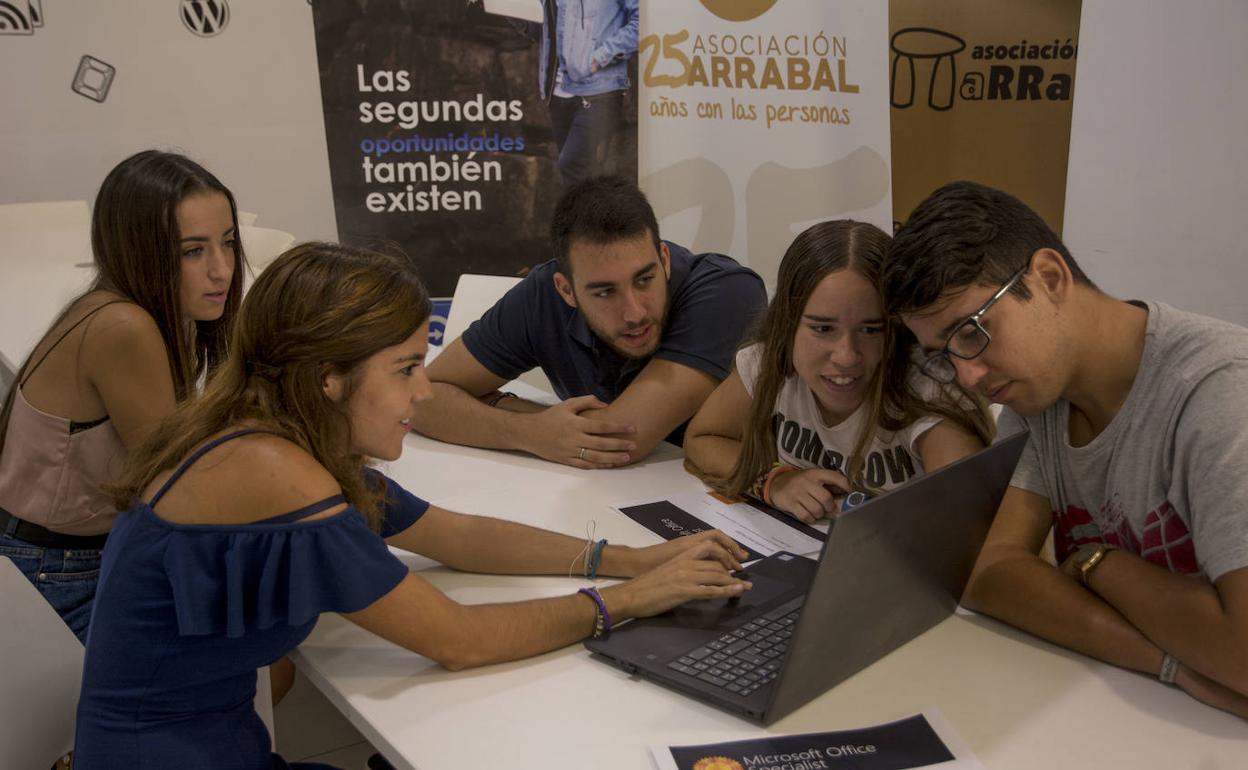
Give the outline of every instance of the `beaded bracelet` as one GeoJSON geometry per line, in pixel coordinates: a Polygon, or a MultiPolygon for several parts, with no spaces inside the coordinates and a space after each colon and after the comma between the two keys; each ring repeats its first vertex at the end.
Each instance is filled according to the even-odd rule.
{"type": "Polygon", "coordinates": [[[773,476],[785,471],[778,470],[784,468],[790,470],[796,470],[796,469],[783,463],[776,462],[758,476],[745,493],[754,498],[766,502],[765,494],[768,490],[768,485],[773,476]]]}
{"type": "Polygon", "coordinates": [[[593,633],[593,638],[598,638],[612,629],[612,623],[604,601],[599,593],[595,588],[589,587],[578,589],[578,594],[583,594],[589,597],[596,605],[596,614],[595,625],[593,633]]]}
{"type": "Polygon", "coordinates": [[[770,468],[758,476],[751,484],[745,492],[749,496],[758,500],[763,500],[763,489],[771,470],[770,468]]]}

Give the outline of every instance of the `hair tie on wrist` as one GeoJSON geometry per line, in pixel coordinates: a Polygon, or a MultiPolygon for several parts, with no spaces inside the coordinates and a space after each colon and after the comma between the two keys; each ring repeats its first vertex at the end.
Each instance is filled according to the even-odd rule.
{"type": "Polygon", "coordinates": [[[779,476],[787,472],[799,470],[792,466],[784,464],[778,464],[769,471],[763,484],[762,497],[763,502],[770,506],[774,506],[771,497],[771,489],[775,479],[779,476]]]}

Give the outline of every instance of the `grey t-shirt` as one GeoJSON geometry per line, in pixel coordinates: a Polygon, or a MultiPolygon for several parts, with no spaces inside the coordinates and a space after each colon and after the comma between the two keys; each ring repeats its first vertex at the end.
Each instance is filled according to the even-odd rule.
{"type": "Polygon", "coordinates": [[[1069,444],[1069,402],[1062,399],[1037,417],[1022,418],[1007,409],[1001,414],[1001,436],[1013,433],[1025,423],[1032,433],[1011,485],[1047,497],[1053,510],[1056,553],[1059,562],[1078,546],[1090,542],[1106,541],[1173,571],[1188,574],[1202,573],[1211,581],[1248,564],[1248,329],[1157,303],[1136,303],[1148,310],[1145,346],[1138,374],[1121,409],[1104,431],[1082,448],[1069,444]]]}

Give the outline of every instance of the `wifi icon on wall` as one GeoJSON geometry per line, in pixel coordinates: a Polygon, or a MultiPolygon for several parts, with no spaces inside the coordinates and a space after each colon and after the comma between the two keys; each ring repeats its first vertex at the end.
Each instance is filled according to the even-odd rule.
{"type": "Polygon", "coordinates": [[[43,17],[41,0],[0,0],[0,35],[32,35],[36,28],[43,27],[43,17]]]}

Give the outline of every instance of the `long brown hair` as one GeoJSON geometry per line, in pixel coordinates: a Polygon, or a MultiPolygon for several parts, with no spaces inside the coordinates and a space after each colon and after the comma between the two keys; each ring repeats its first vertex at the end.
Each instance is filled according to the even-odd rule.
{"type": "Polygon", "coordinates": [[[342,245],[315,242],[297,245],[280,256],[256,280],[243,302],[225,361],[217,368],[202,397],[186,404],[162,423],[130,457],[119,484],[110,490],[119,509],[126,508],[158,474],[177,465],[196,446],[229,425],[251,425],[285,438],[304,449],[334,476],[349,501],[362,511],[375,527],[380,525],[380,490],[368,486],[361,471],[366,458],[350,451],[351,434],[345,405],[357,384],[358,367],[374,353],[407,340],[428,318],[432,309],[426,290],[409,264],[400,258],[342,245]],[[339,403],[332,400],[323,391],[324,377],[331,373],[347,375],[347,391],[339,403]]]}
{"type": "MultiPolygon", "coordinates": [[[[176,214],[182,201],[195,193],[218,192],[228,199],[237,237],[237,212],[233,195],[214,175],[190,159],[174,153],[149,150],[132,155],[113,168],[102,183],[95,201],[91,224],[91,244],[96,275],[90,287],[67,305],[48,329],[56,329],[85,295],[104,289],[133,302],[152,316],[164,341],[176,397],[180,402],[190,396],[200,375],[213,370],[225,356],[229,331],[240,306],[246,261],[239,239],[234,270],[222,315],[214,321],[195,321],[192,327],[183,317],[180,299],[181,279],[181,235],[176,214]]],[[[0,452],[3,448],[13,401],[31,363],[29,355],[18,371],[0,413],[0,452]]]]}
{"type": "MultiPolygon", "coordinates": [[[[786,380],[796,374],[793,358],[794,342],[802,314],[817,285],[829,274],[844,269],[854,270],[880,292],[881,272],[890,237],[873,225],[846,219],[817,223],[800,233],[788,248],[780,264],[775,295],[749,343],[761,346],[758,372],[737,463],[726,478],[709,480],[721,491],[734,496],[741,494],[778,459],[777,436],[773,418],[777,396],[786,380]]],[[[874,493],[864,480],[865,453],[879,430],[894,431],[903,429],[925,414],[937,415],[970,430],[986,442],[992,439],[994,424],[982,399],[968,393],[952,391],[974,406],[969,409],[944,390],[935,401],[926,400],[914,391],[909,374],[915,339],[895,317],[885,322],[883,355],[867,388],[868,418],[843,471],[854,488],[874,493]]],[[[881,295],[880,308],[886,307],[881,295]]]]}

